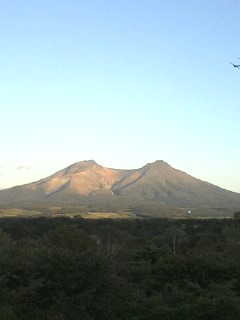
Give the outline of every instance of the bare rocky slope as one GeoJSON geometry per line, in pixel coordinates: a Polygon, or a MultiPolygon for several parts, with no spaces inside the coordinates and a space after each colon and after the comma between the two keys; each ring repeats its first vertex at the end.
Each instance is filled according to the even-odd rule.
{"type": "Polygon", "coordinates": [[[106,168],[98,164],[92,160],[78,162],[48,177],[35,182],[3,190],[0,190],[0,205],[4,205],[44,203],[64,203],[79,204],[90,200],[93,205],[95,201],[105,201],[106,205],[116,201],[128,204],[136,205],[144,202],[175,207],[196,208],[206,207],[229,208],[240,208],[240,194],[229,191],[195,178],[182,171],[173,168],[164,161],[157,161],[148,164],[139,169],[126,170],[118,169],[106,168]]]}

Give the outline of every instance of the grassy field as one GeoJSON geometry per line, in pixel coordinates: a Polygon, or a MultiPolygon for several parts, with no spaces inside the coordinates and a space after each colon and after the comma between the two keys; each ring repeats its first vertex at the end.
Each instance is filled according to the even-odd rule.
{"type": "Polygon", "coordinates": [[[19,208],[9,208],[5,209],[0,209],[0,218],[9,217],[31,217],[35,216],[37,217],[42,216],[42,212],[37,210],[27,210],[19,208]]]}
{"type": "Polygon", "coordinates": [[[134,213],[128,212],[82,212],[77,208],[71,209],[64,207],[47,207],[43,208],[32,208],[28,209],[16,208],[8,208],[0,209],[0,218],[11,217],[38,217],[42,216],[49,217],[67,217],[71,218],[80,217],[86,219],[110,219],[108,218],[117,219],[131,219],[136,217],[134,213]]]}
{"type": "Polygon", "coordinates": [[[73,207],[41,207],[33,208],[35,207],[27,208],[0,208],[0,218],[9,217],[38,217],[42,216],[49,217],[66,217],[73,218],[80,217],[86,219],[124,219],[145,218],[149,218],[153,217],[158,218],[186,219],[195,219],[228,218],[232,218],[233,216],[234,210],[227,210],[220,208],[197,209],[175,208],[163,208],[158,211],[152,212],[148,211],[147,208],[143,211],[139,212],[129,210],[125,211],[113,212],[109,212],[91,211],[86,209],[81,206],[77,206],[73,207]]]}

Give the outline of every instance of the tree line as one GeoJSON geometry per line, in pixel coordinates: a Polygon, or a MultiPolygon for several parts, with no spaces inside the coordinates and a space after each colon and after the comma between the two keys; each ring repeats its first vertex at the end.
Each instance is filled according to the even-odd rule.
{"type": "Polygon", "coordinates": [[[80,218],[38,218],[30,219],[13,218],[0,220],[0,320],[36,320],[82,319],[87,320],[153,320],[157,319],[172,320],[192,319],[197,320],[219,320],[224,319],[237,320],[240,312],[240,223],[239,219],[213,220],[171,220],[167,219],[129,220],[87,220],[80,218]]]}

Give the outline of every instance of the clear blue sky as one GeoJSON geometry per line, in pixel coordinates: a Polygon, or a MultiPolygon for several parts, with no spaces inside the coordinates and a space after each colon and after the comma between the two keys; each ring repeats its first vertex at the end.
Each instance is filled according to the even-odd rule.
{"type": "Polygon", "coordinates": [[[230,190],[240,192],[240,69],[234,68],[229,62],[240,63],[240,0],[81,0],[24,0],[18,1],[0,0],[0,140],[1,144],[0,165],[0,188],[30,182],[45,177],[77,161],[92,159],[104,166],[118,168],[137,168],[156,160],[164,160],[173,167],[186,172],[193,176],[230,190]]]}

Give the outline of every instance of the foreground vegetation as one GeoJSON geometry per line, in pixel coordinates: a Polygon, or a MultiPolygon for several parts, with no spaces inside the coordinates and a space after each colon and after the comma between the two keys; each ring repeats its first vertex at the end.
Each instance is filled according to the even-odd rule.
{"type": "Polygon", "coordinates": [[[153,320],[157,319],[172,320],[192,319],[197,320],[219,320],[223,319],[234,320],[239,319],[240,309],[240,220],[170,220],[166,219],[130,220],[97,220],[77,218],[2,218],[0,222],[0,319],[9,320],[73,319],[94,320],[153,320]]]}

